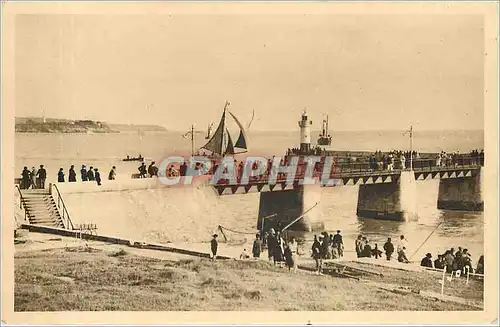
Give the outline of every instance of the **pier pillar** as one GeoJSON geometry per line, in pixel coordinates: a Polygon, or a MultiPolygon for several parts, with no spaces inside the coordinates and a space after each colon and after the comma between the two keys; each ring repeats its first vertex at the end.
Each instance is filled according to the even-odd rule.
{"type": "Polygon", "coordinates": [[[414,173],[409,171],[403,171],[397,179],[390,183],[368,184],[359,186],[357,209],[357,215],[362,217],[386,220],[403,221],[411,220],[417,218],[416,182],[414,173]]]}
{"type": "Polygon", "coordinates": [[[447,210],[478,211],[483,211],[484,207],[483,194],[483,167],[471,171],[471,176],[466,177],[442,179],[440,180],[437,207],[438,209],[447,210]]]}
{"type": "Polygon", "coordinates": [[[319,202],[321,197],[321,186],[316,185],[301,185],[294,189],[289,190],[262,192],[260,194],[259,211],[257,222],[257,229],[266,232],[271,228],[283,228],[300,216],[305,213],[305,216],[287,229],[293,231],[324,231],[324,223],[322,219],[321,211],[319,202]],[[273,214],[277,215],[273,217],[265,218],[273,214]]]}

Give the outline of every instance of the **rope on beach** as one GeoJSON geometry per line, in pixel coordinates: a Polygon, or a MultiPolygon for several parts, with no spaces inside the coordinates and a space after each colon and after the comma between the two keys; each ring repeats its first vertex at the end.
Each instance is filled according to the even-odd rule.
{"type": "MultiPolygon", "coordinates": [[[[220,229],[223,234],[223,230],[229,231],[237,234],[250,235],[255,235],[257,232],[257,230],[253,232],[244,232],[238,231],[231,229],[225,227],[221,225],[218,225],[219,231],[220,229]]],[[[260,218],[263,220],[277,216],[277,214],[276,213],[260,218]]]]}
{"type": "Polygon", "coordinates": [[[238,231],[224,227],[224,226],[219,225],[219,228],[228,231],[238,234],[249,235],[253,235],[257,233],[255,232],[244,232],[238,231]]]}

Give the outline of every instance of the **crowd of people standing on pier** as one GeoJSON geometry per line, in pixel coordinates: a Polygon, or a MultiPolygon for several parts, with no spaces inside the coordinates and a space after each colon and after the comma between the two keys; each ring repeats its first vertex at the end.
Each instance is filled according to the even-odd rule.
{"type": "Polygon", "coordinates": [[[44,165],[40,165],[40,168],[37,170],[34,165],[31,170],[32,171],[28,170],[27,166],[24,166],[23,170],[21,174],[22,177],[20,183],[20,189],[30,189],[28,188],[36,189],[41,189],[45,188],[45,183],[47,175],[44,165]]]}
{"type": "MultiPolygon", "coordinates": [[[[47,171],[42,164],[38,170],[33,166],[31,171],[25,166],[21,174],[20,189],[44,189],[47,176],[47,171]]],[[[94,181],[100,186],[102,181],[99,169],[92,166],[91,165],[87,171],[86,165],[82,165],[80,171],[80,182],[94,181]]],[[[64,182],[74,183],[78,181],[74,165],[71,165],[68,171],[67,180],[64,168],[59,168],[57,175],[57,182],[60,183],[66,183],[64,182]]],[[[113,166],[109,172],[108,176],[108,180],[116,180],[116,166],[113,166]]]]}

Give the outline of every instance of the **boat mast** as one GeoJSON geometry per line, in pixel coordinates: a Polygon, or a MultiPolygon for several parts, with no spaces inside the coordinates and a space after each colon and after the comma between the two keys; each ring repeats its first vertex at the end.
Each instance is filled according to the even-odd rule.
{"type": "Polygon", "coordinates": [[[192,124],[191,129],[191,149],[192,147],[191,155],[194,156],[194,124],[192,124]]]}

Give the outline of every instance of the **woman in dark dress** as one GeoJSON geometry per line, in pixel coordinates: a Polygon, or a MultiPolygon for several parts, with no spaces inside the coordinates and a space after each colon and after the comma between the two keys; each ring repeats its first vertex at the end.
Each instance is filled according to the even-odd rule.
{"type": "Polygon", "coordinates": [[[58,173],[58,182],[64,182],[64,175],[63,168],[60,168],[59,172],[58,173]]]}

